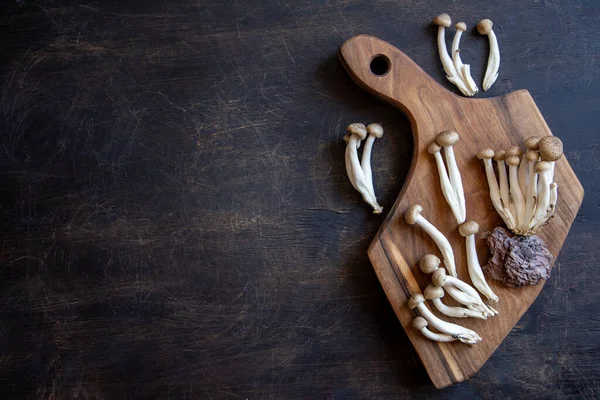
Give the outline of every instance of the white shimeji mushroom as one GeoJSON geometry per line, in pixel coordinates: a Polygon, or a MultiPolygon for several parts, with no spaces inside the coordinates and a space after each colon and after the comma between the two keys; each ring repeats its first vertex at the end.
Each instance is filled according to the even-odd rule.
{"type": "Polygon", "coordinates": [[[356,141],[364,140],[367,136],[367,130],[363,123],[353,123],[348,126],[347,130],[350,135],[347,144],[345,158],[346,169],[349,180],[356,190],[361,194],[363,198],[373,209],[373,213],[377,214],[381,213],[383,209],[377,202],[374,193],[372,193],[367,181],[363,170],[360,164],[357,151],[359,145],[356,141]]]}
{"type": "Polygon", "coordinates": [[[427,149],[429,154],[433,155],[435,159],[439,175],[442,192],[449,206],[457,221],[462,218],[462,212],[456,194],[448,176],[441,153],[442,147],[435,142],[432,142],[427,149]]]}
{"type": "Polygon", "coordinates": [[[380,124],[372,123],[366,127],[368,134],[363,150],[361,164],[365,177],[365,179],[370,190],[373,198],[376,198],[374,189],[371,166],[371,157],[372,147],[375,139],[380,139],[383,135],[383,128],[380,124]]]}
{"type": "Polygon", "coordinates": [[[527,150],[523,155],[520,163],[519,168],[518,175],[522,193],[526,194],[528,179],[529,181],[529,168],[530,164],[527,158],[527,151],[532,150],[537,150],[540,138],[536,136],[533,136],[526,139],[524,143],[527,150]]]}
{"type": "MultiPolygon", "coordinates": [[[[466,283],[454,277],[452,281],[456,280],[461,287],[470,287],[469,292],[473,294],[474,292],[474,296],[469,295],[458,288],[450,284],[446,285],[445,270],[441,273],[437,273],[434,281],[434,285],[436,280],[438,283],[443,281],[444,284],[440,285],[450,296],[460,303],[466,306],[470,310],[480,313],[486,318],[490,316],[494,316],[497,312],[484,304],[477,292],[466,283]],[[437,276],[443,274],[443,278],[437,276]]],[[[440,267],[441,262],[438,257],[432,254],[427,254],[420,260],[419,265],[420,270],[425,274],[434,274],[440,267]]]]}
{"type": "Polygon", "coordinates": [[[475,221],[469,220],[459,226],[459,233],[465,238],[466,244],[468,271],[473,285],[489,300],[495,302],[499,300],[498,296],[494,293],[487,283],[484,276],[483,272],[478,260],[474,236],[479,230],[479,226],[475,221]]]}
{"type": "Polygon", "coordinates": [[[516,228],[516,215],[514,211],[514,206],[510,201],[510,193],[509,189],[508,176],[506,171],[505,162],[506,155],[504,150],[500,150],[495,152],[494,159],[497,163],[498,170],[499,184],[501,199],[504,209],[508,215],[510,215],[511,219],[515,221],[514,225],[516,228]]]}
{"type": "Polygon", "coordinates": [[[470,64],[463,64],[460,54],[460,40],[463,32],[465,32],[467,28],[466,24],[463,22],[459,22],[455,25],[456,31],[452,44],[452,57],[455,68],[457,72],[461,77],[469,90],[470,96],[475,95],[479,90],[474,80],[471,75],[470,70],[470,64]]]}
{"type": "Polygon", "coordinates": [[[440,14],[433,20],[433,24],[438,26],[438,34],[437,38],[439,55],[448,80],[456,86],[465,96],[472,96],[471,92],[467,87],[461,76],[459,75],[449,54],[448,54],[445,37],[445,28],[450,27],[451,23],[451,17],[447,14],[440,14]]]}
{"type": "Polygon", "coordinates": [[[549,162],[541,161],[535,165],[535,173],[539,176],[537,201],[535,213],[530,223],[530,229],[543,222],[543,219],[546,215],[550,205],[550,180],[551,166],[549,162]]]}
{"type": "Polygon", "coordinates": [[[511,214],[507,213],[501,200],[498,182],[494,170],[492,159],[496,153],[491,149],[487,148],[478,152],[477,157],[483,161],[484,165],[492,203],[495,209],[505,222],[507,226],[511,230],[515,228],[516,223],[513,219],[511,214]]]}
{"type": "Polygon", "coordinates": [[[454,307],[448,306],[441,301],[441,298],[444,297],[445,292],[443,288],[432,285],[428,285],[423,293],[426,300],[431,300],[438,311],[447,316],[458,318],[470,318],[487,319],[487,315],[485,315],[480,311],[476,311],[462,307],[454,307]]]}
{"type": "Polygon", "coordinates": [[[480,336],[474,331],[456,324],[450,323],[442,320],[434,315],[425,304],[425,297],[421,294],[413,294],[408,301],[408,305],[410,309],[417,309],[419,312],[433,327],[441,332],[455,337],[460,341],[467,344],[476,344],[482,340],[480,336]]]}
{"type": "Polygon", "coordinates": [[[444,154],[448,170],[449,179],[457,199],[460,212],[459,217],[456,218],[459,224],[465,221],[466,217],[466,204],[462,180],[455,156],[453,147],[460,139],[459,133],[452,131],[444,131],[436,136],[435,140],[438,145],[444,148],[444,154]]]}
{"type": "Polygon", "coordinates": [[[456,300],[460,303],[465,305],[472,310],[479,310],[490,317],[498,314],[496,310],[484,303],[477,291],[465,282],[455,277],[447,276],[445,268],[438,268],[432,275],[432,281],[435,286],[441,287],[456,300]]]}
{"type": "Polygon", "coordinates": [[[526,152],[525,158],[528,164],[528,175],[527,173],[528,181],[526,186],[525,203],[525,215],[523,223],[523,227],[528,231],[536,209],[536,202],[538,194],[537,185],[538,187],[538,175],[535,171],[535,166],[539,158],[539,153],[535,150],[531,149],[526,152]]]}
{"type": "Polygon", "coordinates": [[[405,213],[405,221],[410,225],[419,225],[432,239],[436,244],[442,254],[446,266],[449,272],[453,277],[457,276],[454,258],[454,254],[451,246],[447,238],[432,224],[421,215],[423,208],[419,205],[412,205],[405,213]]]}
{"type": "Polygon", "coordinates": [[[492,28],[493,24],[491,20],[485,19],[478,22],[477,29],[480,34],[488,36],[489,40],[490,51],[488,59],[486,71],[482,86],[484,91],[489,90],[498,77],[498,73],[500,62],[500,55],[499,48],[496,36],[492,28]]]}
{"type": "Polygon", "coordinates": [[[550,203],[546,213],[544,217],[539,221],[536,224],[531,230],[535,232],[540,229],[548,222],[550,218],[552,218],[556,210],[556,206],[558,194],[557,184],[553,182],[550,185],[550,203]]]}
{"type": "Polygon", "coordinates": [[[419,331],[427,338],[434,341],[441,342],[450,342],[458,340],[458,338],[451,335],[441,333],[433,332],[427,328],[428,324],[427,320],[419,315],[413,319],[413,328],[419,331]]]}

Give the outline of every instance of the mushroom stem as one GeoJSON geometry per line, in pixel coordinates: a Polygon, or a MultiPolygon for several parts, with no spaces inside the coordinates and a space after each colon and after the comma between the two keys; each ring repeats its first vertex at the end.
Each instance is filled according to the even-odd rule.
{"type": "Polygon", "coordinates": [[[374,188],[372,176],[371,163],[371,157],[372,149],[375,139],[380,139],[383,135],[383,129],[381,125],[374,123],[366,127],[368,134],[363,150],[361,163],[361,167],[365,176],[366,183],[370,190],[373,198],[376,198],[374,188]]]}
{"type": "Polygon", "coordinates": [[[507,158],[506,162],[508,165],[509,170],[510,192],[510,196],[513,201],[516,213],[516,217],[517,229],[522,229],[523,223],[525,212],[525,199],[520,187],[520,184],[518,176],[518,165],[520,161],[519,157],[515,155],[507,158]]]}
{"type": "Polygon", "coordinates": [[[457,221],[461,219],[461,213],[460,206],[456,197],[456,194],[450,181],[444,163],[440,150],[442,149],[436,142],[432,142],[428,147],[428,152],[434,156],[436,163],[440,180],[441,189],[445,199],[457,221]]]}
{"type": "Polygon", "coordinates": [[[496,303],[499,299],[489,286],[485,279],[483,272],[478,260],[474,236],[479,230],[479,225],[474,221],[467,221],[459,226],[459,232],[465,239],[466,243],[467,259],[469,275],[474,286],[489,300],[496,303]]]}
{"type": "Polygon", "coordinates": [[[470,318],[487,319],[487,315],[480,311],[477,311],[462,307],[452,307],[448,306],[441,301],[441,298],[444,297],[444,288],[432,285],[428,285],[424,292],[425,299],[431,300],[436,308],[443,314],[455,318],[470,318]]]}
{"type": "Polygon", "coordinates": [[[428,324],[427,320],[420,316],[414,318],[413,323],[413,327],[417,330],[421,332],[425,337],[431,340],[439,342],[450,342],[455,341],[458,339],[450,335],[441,333],[433,332],[427,328],[428,324]]]}
{"type": "Polygon", "coordinates": [[[444,260],[445,265],[449,272],[453,277],[457,276],[454,258],[454,254],[451,246],[447,238],[432,224],[420,215],[423,209],[420,205],[412,205],[405,213],[405,219],[408,224],[412,225],[416,224],[420,226],[432,239],[434,241],[441,252],[444,260]]]}
{"type": "Polygon", "coordinates": [[[535,171],[535,163],[539,157],[537,151],[533,150],[529,150],[526,154],[526,158],[528,163],[528,181],[526,190],[525,205],[525,210],[523,222],[523,226],[528,229],[534,216],[536,209],[536,202],[538,194],[537,192],[538,180],[538,175],[535,171]]]}
{"type": "Polygon", "coordinates": [[[452,83],[466,96],[473,96],[455,68],[446,46],[445,33],[445,28],[450,26],[451,22],[450,16],[447,14],[439,14],[433,21],[434,25],[438,25],[438,34],[437,39],[439,56],[448,80],[452,83]]]}
{"type": "Polygon", "coordinates": [[[557,183],[550,183],[550,203],[545,215],[532,229],[532,232],[536,232],[540,229],[546,224],[547,224],[550,218],[552,218],[556,210],[556,204],[558,195],[557,188],[557,183]]]}
{"type": "Polygon", "coordinates": [[[454,65],[456,71],[461,77],[463,81],[466,85],[470,92],[470,96],[475,95],[479,90],[474,80],[471,75],[470,70],[470,65],[464,64],[461,59],[459,46],[461,37],[463,32],[468,28],[464,22],[460,22],[455,25],[456,31],[452,44],[452,57],[454,65]]]}
{"type": "Polygon", "coordinates": [[[490,198],[495,209],[502,218],[510,230],[513,230],[515,226],[515,222],[511,215],[507,214],[501,201],[499,188],[497,179],[493,168],[492,159],[494,156],[494,151],[490,148],[481,150],[478,154],[477,157],[483,161],[490,193],[490,198]]]}
{"type": "Polygon", "coordinates": [[[463,304],[468,305],[460,300],[462,299],[466,300],[464,296],[458,295],[458,299],[455,295],[457,295],[456,291],[450,289],[450,287],[454,287],[476,301],[476,305],[485,312],[492,316],[498,314],[498,312],[488,305],[484,304],[478,292],[469,285],[456,277],[447,276],[445,268],[439,268],[432,274],[432,280],[434,285],[442,287],[455,299],[463,304]]]}
{"type": "Polygon", "coordinates": [[[425,300],[423,294],[414,294],[408,301],[409,308],[414,309],[416,308],[419,312],[433,327],[441,332],[455,337],[462,342],[468,344],[475,344],[483,340],[476,332],[456,324],[447,322],[435,316],[424,303],[425,300]]]}
{"type": "Polygon", "coordinates": [[[539,175],[537,203],[535,213],[531,221],[529,228],[532,228],[539,224],[543,219],[550,205],[550,186],[549,175],[551,166],[549,162],[541,161],[536,165],[535,170],[539,175]]]}
{"type": "Polygon", "coordinates": [[[436,143],[444,148],[444,153],[448,169],[449,179],[455,193],[459,209],[459,215],[456,219],[459,224],[465,221],[466,217],[466,204],[462,180],[453,149],[453,146],[461,139],[458,133],[451,131],[444,131],[436,136],[436,143]]]}
{"type": "Polygon", "coordinates": [[[465,305],[469,309],[476,312],[481,312],[486,318],[491,317],[497,314],[497,311],[488,306],[480,299],[475,298],[467,294],[456,287],[448,284],[443,286],[446,293],[447,293],[455,300],[459,303],[465,305]]]}
{"type": "Polygon", "coordinates": [[[510,193],[509,189],[508,178],[505,165],[505,152],[501,150],[495,153],[494,159],[497,163],[499,180],[499,186],[502,204],[505,211],[512,221],[514,221],[514,225],[516,228],[516,215],[514,212],[514,207],[510,201],[510,193]]]}
{"type": "Polygon", "coordinates": [[[489,90],[498,77],[498,73],[500,62],[500,55],[498,43],[496,36],[492,28],[493,24],[491,20],[485,19],[478,22],[477,29],[480,34],[488,36],[489,40],[490,51],[488,59],[486,71],[482,86],[484,91],[489,90]]]}

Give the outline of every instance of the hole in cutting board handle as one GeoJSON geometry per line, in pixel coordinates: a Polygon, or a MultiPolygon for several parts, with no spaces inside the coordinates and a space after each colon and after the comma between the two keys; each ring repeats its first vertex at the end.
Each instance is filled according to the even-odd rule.
{"type": "Polygon", "coordinates": [[[384,55],[380,54],[373,57],[370,64],[370,69],[373,74],[377,76],[383,76],[389,72],[391,63],[388,57],[384,55]]]}

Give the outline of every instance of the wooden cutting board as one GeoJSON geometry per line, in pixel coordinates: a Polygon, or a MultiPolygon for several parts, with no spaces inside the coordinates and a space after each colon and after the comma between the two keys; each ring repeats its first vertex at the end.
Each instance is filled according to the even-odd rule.
{"type": "MultiPolygon", "coordinates": [[[[427,253],[440,254],[432,240],[419,228],[405,223],[403,213],[412,204],[423,205],[423,215],[448,237],[454,250],[459,278],[469,282],[464,238],[459,235],[456,222],[442,194],[435,162],[426,149],[437,134],[445,130],[455,130],[462,138],[454,147],[464,186],[467,208],[467,218],[477,221],[482,226],[476,240],[480,263],[485,264],[489,254],[483,233],[503,224],[489,198],[488,187],[482,162],[475,157],[481,148],[506,149],[514,144],[522,145],[524,139],[531,136],[546,136],[552,134],[527,90],[519,90],[501,97],[481,99],[460,97],[443,88],[407,56],[389,43],[368,35],[360,35],[347,40],[340,49],[340,58],[349,74],[364,89],[401,109],[410,118],[414,140],[414,149],[412,165],[402,191],[368,250],[374,268],[392,306],[436,387],[441,388],[467,379],[480,369],[536,298],[544,284],[517,289],[507,288],[489,279],[490,286],[501,300],[492,306],[501,314],[487,320],[443,318],[474,330],[484,339],[480,344],[470,346],[457,342],[444,344],[431,341],[412,328],[412,320],[417,314],[408,308],[406,301],[411,294],[421,292],[431,281],[418,270],[418,260],[427,253]]],[[[557,162],[555,180],[560,188],[556,216],[540,233],[552,254],[557,257],[582,202],[584,190],[564,156],[557,162]]]]}

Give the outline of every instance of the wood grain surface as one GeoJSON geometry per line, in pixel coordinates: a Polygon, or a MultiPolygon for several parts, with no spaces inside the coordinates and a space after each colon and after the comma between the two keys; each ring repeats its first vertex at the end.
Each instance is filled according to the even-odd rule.
{"type": "MultiPolygon", "coordinates": [[[[418,266],[420,258],[430,253],[442,256],[431,238],[419,226],[406,224],[404,213],[411,205],[418,204],[424,208],[422,215],[449,239],[454,251],[458,278],[470,283],[464,238],[458,233],[458,224],[442,194],[435,159],[426,151],[438,133],[448,130],[459,132],[460,140],[453,147],[462,179],[467,207],[467,220],[475,220],[480,226],[479,237],[504,224],[492,205],[483,164],[476,156],[481,148],[506,149],[517,144],[524,150],[523,140],[531,136],[545,137],[552,134],[526,89],[490,99],[471,99],[455,95],[438,84],[401,51],[384,41],[368,35],[359,35],[348,40],[340,47],[340,57],[346,69],[357,83],[371,93],[404,110],[411,122],[414,139],[413,163],[399,197],[369,249],[370,259],[388,298],[436,387],[441,388],[468,378],[477,372],[511,330],[538,295],[544,283],[518,289],[507,287],[490,279],[489,285],[501,301],[491,304],[500,314],[486,321],[474,319],[450,319],[434,310],[439,317],[476,331],[484,341],[472,347],[461,343],[440,343],[429,340],[411,326],[416,313],[406,304],[411,294],[420,293],[431,282],[430,276],[421,273],[418,266]],[[387,67],[374,74],[372,66],[375,59],[384,60],[387,67]]],[[[562,157],[556,164],[555,181],[560,187],[560,198],[554,218],[539,234],[552,254],[557,257],[583,200],[583,188],[566,159],[562,157]]],[[[475,240],[483,265],[489,257],[486,240],[475,240]]]]}
{"type": "Polygon", "coordinates": [[[7,0],[0,2],[0,238],[0,387],[3,399],[79,399],[152,398],[169,399],[315,399],[548,398],[591,399],[600,396],[599,246],[600,216],[600,112],[600,40],[594,27],[600,22],[600,2],[589,1],[341,1],[96,0],[7,0]],[[499,81],[479,98],[498,96],[527,88],[551,130],[564,141],[567,158],[587,192],[550,279],[538,297],[486,364],[471,379],[438,392],[394,313],[368,258],[367,249],[387,215],[374,216],[348,181],[344,169],[344,127],[351,122],[382,122],[386,134],[373,148],[374,187],[385,212],[390,211],[408,175],[413,153],[410,121],[401,111],[358,88],[338,61],[337,50],[349,38],[366,32],[397,46],[445,88],[455,91],[445,78],[436,50],[436,30],[428,24],[441,11],[469,24],[461,44],[463,61],[470,63],[475,81],[482,82],[488,53],[488,41],[471,30],[481,18],[492,18],[502,54],[499,81]]]}

